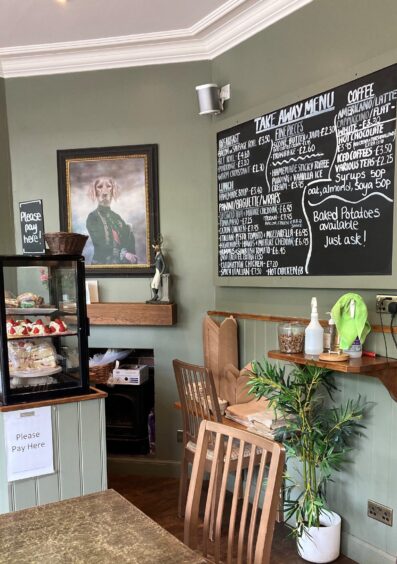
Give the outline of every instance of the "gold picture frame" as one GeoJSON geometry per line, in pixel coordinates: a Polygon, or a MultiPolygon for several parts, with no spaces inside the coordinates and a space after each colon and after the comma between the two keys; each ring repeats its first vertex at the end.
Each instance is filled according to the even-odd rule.
{"type": "Polygon", "coordinates": [[[62,231],[82,233],[89,237],[83,252],[86,262],[86,276],[104,277],[109,276],[152,276],[154,272],[154,258],[151,244],[159,235],[158,190],[158,145],[140,145],[113,147],[57,150],[59,204],[60,208],[60,226],[62,231]]]}

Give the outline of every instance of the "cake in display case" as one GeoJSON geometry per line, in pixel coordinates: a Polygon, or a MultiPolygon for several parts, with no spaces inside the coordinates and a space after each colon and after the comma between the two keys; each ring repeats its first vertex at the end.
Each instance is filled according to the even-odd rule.
{"type": "Polygon", "coordinates": [[[88,341],[89,327],[86,313],[84,257],[80,256],[54,255],[40,256],[0,256],[0,309],[1,359],[0,401],[2,405],[39,401],[64,396],[89,393],[88,362],[88,341]]]}

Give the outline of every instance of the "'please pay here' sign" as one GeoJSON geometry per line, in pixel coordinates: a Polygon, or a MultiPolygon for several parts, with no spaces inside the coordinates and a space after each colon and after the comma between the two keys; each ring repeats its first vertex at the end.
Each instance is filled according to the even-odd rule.
{"type": "Polygon", "coordinates": [[[29,409],[4,413],[5,435],[7,454],[7,473],[8,481],[12,481],[54,473],[51,407],[40,407],[42,408],[29,409]]]}

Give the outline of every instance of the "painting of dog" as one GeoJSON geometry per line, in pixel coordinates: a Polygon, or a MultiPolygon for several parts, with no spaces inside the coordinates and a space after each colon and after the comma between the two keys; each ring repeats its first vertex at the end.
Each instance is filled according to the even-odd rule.
{"type": "Polygon", "coordinates": [[[151,275],[153,271],[153,262],[151,242],[159,233],[158,218],[157,154],[157,145],[144,145],[137,147],[117,147],[98,149],[75,149],[58,151],[58,167],[61,229],[66,231],[87,234],[89,238],[83,252],[85,258],[87,273],[97,276],[111,275],[151,275]]]}

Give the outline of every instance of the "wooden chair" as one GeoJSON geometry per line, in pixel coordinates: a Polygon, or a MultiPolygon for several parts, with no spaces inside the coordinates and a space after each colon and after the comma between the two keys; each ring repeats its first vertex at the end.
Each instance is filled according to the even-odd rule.
{"type": "Polygon", "coordinates": [[[202,530],[202,553],[208,559],[211,546],[213,561],[217,563],[221,562],[222,547],[221,538],[223,516],[226,517],[225,504],[228,479],[232,470],[232,453],[237,441],[239,449],[231,502],[230,516],[226,524],[227,539],[225,550],[227,564],[269,564],[270,554],[284,466],[285,454],[283,446],[275,442],[249,432],[232,428],[216,422],[203,421],[200,426],[187,501],[185,521],[184,542],[193,549],[197,549],[199,525],[199,511],[204,475],[207,471],[207,452],[210,442],[215,442],[212,464],[204,512],[204,522],[202,530]],[[242,471],[247,446],[250,450],[248,470],[244,485],[242,481],[242,471]],[[261,453],[258,473],[253,481],[254,467],[257,463],[258,449],[261,453]],[[258,505],[264,485],[266,485],[261,511],[258,505]],[[244,486],[244,497],[239,501],[239,489],[244,486]],[[214,543],[209,542],[212,535],[212,520],[214,520],[214,543]],[[226,455],[224,453],[226,439],[226,455]],[[237,545],[234,539],[237,535],[237,545]]]}
{"type": "MultiPolygon", "coordinates": [[[[222,421],[219,405],[214,382],[211,371],[204,367],[186,363],[176,359],[173,362],[174,371],[180,400],[182,408],[183,424],[183,452],[181,466],[178,508],[178,515],[183,518],[185,510],[188,486],[188,465],[193,463],[199,429],[202,420],[208,420],[212,419],[218,422],[222,421]]],[[[212,461],[208,460],[208,468],[212,461]]]]}

